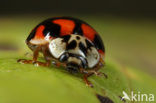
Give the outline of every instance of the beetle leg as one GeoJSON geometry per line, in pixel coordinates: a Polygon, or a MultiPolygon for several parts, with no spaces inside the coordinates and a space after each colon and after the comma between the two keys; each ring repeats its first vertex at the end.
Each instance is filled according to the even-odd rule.
{"type": "Polygon", "coordinates": [[[97,76],[105,76],[103,77],[107,78],[107,75],[105,73],[96,71],[97,70],[89,70],[88,73],[92,73],[96,75],[97,76]]]}
{"type": "Polygon", "coordinates": [[[81,73],[85,74],[83,75],[83,79],[86,85],[90,87],[93,87],[92,83],[88,80],[88,77],[92,75],[92,73],[88,73],[85,69],[81,68],[80,69],[80,73],[81,73]]]}
{"type": "Polygon", "coordinates": [[[58,61],[58,60],[53,58],[49,52],[48,48],[46,46],[43,50],[43,54],[46,61],[46,63],[42,63],[42,62],[38,64],[41,64],[41,66],[50,66],[51,63],[55,65],[58,67],[62,66],[66,66],[65,63],[62,63],[58,61]],[[51,62],[51,61],[52,61],[53,62],[51,62]]]}
{"type": "Polygon", "coordinates": [[[55,59],[53,59],[51,63],[55,66],[58,67],[62,66],[65,67],[66,67],[66,63],[63,63],[55,59]]]}
{"type": "Polygon", "coordinates": [[[80,72],[84,74],[83,78],[87,86],[93,87],[92,83],[88,80],[88,76],[89,77],[94,74],[97,76],[103,76],[104,75],[106,79],[107,77],[108,76],[104,73],[100,72],[98,72],[99,68],[100,70],[101,64],[98,64],[94,69],[90,70],[86,70],[82,68],[80,68],[80,72]]]}
{"type": "Polygon", "coordinates": [[[88,78],[91,74],[89,72],[88,74],[84,74],[83,78],[87,86],[92,87],[93,87],[92,83],[88,80],[88,78]]]}
{"type": "Polygon", "coordinates": [[[97,76],[102,76],[104,74],[101,72],[99,72],[93,69],[94,70],[83,70],[85,69],[81,70],[81,73],[89,74],[87,73],[95,74],[97,76]]]}
{"type": "MultiPolygon", "coordinates": [[[[50,60],[46,59],[46,60],[45,64],[44,62],[41,62],[37,61],[38,56],[39,54],[39,50],[42,48],[40,46],[36,48],[33,53],[33,59],[32,60],[20,59],[16,62],[18,62],[24,64],[34,64],[36,66],[47,66],[45,67],[50,66],[50,60]]],[[[44,57],[46,58],[47,57],[46,52],[43,52],[44,57]]]]}
{"type": "Polygon", "coordinates": [[[94,67],[94,69],[88,71],[92,72],[97,76],[104,76],[105,78],[109,77],[104,73],[102,72],[98,72],[99,68],[100,70],[102,66],[103,67],[105,63],[102,58],[100,58],[100,62],[98,63],[96,67],[94,67]]]}
{"type": "Polygon", "coordinates": [[[16,61],[23,64],[32,64],[36,62],[39,54],[40,46],[36,48],[33,53],[33,60],[20,59],[16,61]]]}
{"type": "Polygon", "coordinates": [[[103,63],[99,62],[98,65],[91,70],[87,70],[82,68],[80,68],[80,72],[86,74],[91,74],[89,75],[95,74],[97,76],[104,76],[105,78],[109,77],[104,73],[102,72],[98,72],[98,71],[101,67],[102,66],[104,65],[100,65],[103,63]]]}
{"type": "Polygon", "coordinates": [[[49,67],[51,62],[49,61],[44,62],[46,63],[37,61],[33,63],[35,66],[40,66],[49,67]]]}
{"type": "Polygon", "coordinates": [[[34,60],[33,64],[36,66],[40,66],[49,67],[51,63],[51,58],[49,54],[48,53],[46,48],[42,48],[42,52],[45,60],[47,61],[45,62],[41,62],[37,61],[37,58],[35,58],[39,56],[38,55],[39,52],[34,53],[33,60],[34,60]]]}
{"type": "Polygon", "coordinates": [[[64,63],[62,63],[58,61],[56,61],[55,64],[57,67],[64,66],[62,67],[66,67],[66,64],[64,63]]]}

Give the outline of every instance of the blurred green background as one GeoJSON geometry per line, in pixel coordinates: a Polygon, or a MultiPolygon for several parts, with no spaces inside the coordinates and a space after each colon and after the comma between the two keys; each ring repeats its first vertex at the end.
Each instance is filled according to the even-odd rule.
{"type": "MultiPolygon", "coordinates": [[[[42,102],[51,103],[91,103],[98,103],[99,101],[95,95],[97,93],[103,96],[109,97],[115,103],[123,103],[118,96],[123,96],[122,92],[123,90],[129,93],[132,91],[150,94],[148,93],[156,94],[156,30],[156,12],[155,1],[150,0],[148,1],[135,0],[128,1],[120,0],[102,1],[104,0],[91,1],[87,0],[85,1],[81,0],[77,1],[53,1],[47,0],[29,1],[31,0],[23,1],[16,0],[12,1],[7,0],[3,1],[0,1],[0,103],[44,103],[42,102]],[[17,63],[16,60],[20,58],[32,59],[32,53],[25,44],[25,40],[31,31],[37,24],[46,19],[55,16],[72,16],[83,20],[87,22],[98,31],[102,38],[106,49],[106,66],[100,70],[108,75],[108,79],[92,76],[90,79],[96,87],[92,89],[85,86],[79,74],[73,75],[69,74],[62,68],[57,68],[53,66],[49,68],[41,67],[35,67],[32,65],[22,65],[17,63]]],[[[42,54],[39,60],[43,61],[42,54]]]]}

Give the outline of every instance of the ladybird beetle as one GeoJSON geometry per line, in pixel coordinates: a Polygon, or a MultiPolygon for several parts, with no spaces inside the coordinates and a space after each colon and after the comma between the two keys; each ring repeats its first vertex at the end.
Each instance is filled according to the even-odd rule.
{"type": "Polygon", "coordinates": [[[86,84],[92,87],[93,86],[90,81],[89,82],[87,78],[91,75],[94,74],[99,75],[103,73],[97,71],[104,65],[104,59],[105,49],[102,40],[99,35],[90,25],[83,21],[75,18],[69,17],[55,17],[46,20],[42,22],[33,29],[30,34],[26,39],[26,43],[28,46],[33,52],[33,59],[31,60],[19,59],[18,62],[28,64],[33,64],[37,66],[50,66],[51,62],[58,66],[64,66],[68,71],[72,73],[79,72],[83,74],[84,76],[84,80],[86,84]],[[41,62],[37,61],[38,56],[39,52],[43,53],[44,58],[46,62],[41,62]]]}

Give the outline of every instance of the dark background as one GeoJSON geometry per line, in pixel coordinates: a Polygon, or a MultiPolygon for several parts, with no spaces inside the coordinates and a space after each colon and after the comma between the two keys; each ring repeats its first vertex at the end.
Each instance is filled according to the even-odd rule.
{"type": "Polygon", "coordinates": [[[155,19],[156,15],[156,1],[154,0],[1,0],[0,3],[0,14],[4,14],[2,15],[9,14],[24,14],[51,13],[70,13],[81,14],[85,13],[90,14],[101,14],[99,15],[105,14],[122,15],[135,16],[154,17],[155,19]]]}

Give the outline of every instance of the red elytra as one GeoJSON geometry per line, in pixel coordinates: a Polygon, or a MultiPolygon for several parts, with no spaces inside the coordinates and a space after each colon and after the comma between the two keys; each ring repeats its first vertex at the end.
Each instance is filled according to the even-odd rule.
{"type": "Polygon", "coordinates": [[[101,55],[104,55],[105,51],[104,46],[102,40],[99,35],[90,25],[85,22],[81,20],[69,17],[54,17],[56,18],[51,18],[46,20],[42,22],[34,28],[30,34],[27,39],[27,41],[28,43],[31,39],[35,40],[33,39],[44,39],[44,38],[48,32],[49,34],[50,32],[50,36],[53,38],[55,38],[60,37],[65,35],[76,34],[84,36],[93,42],[93,43],[101,55]]]}
{"type": "Polygon", "coordinates": [[[62,36],[71,34],[75,26],[75,24],[72,20],[60,19],[56,19],[58,20],[54,20],[51,22],[59,25],[60,25],[60,29],[61,27],[60,32],[60,36],[62,36]]]}

